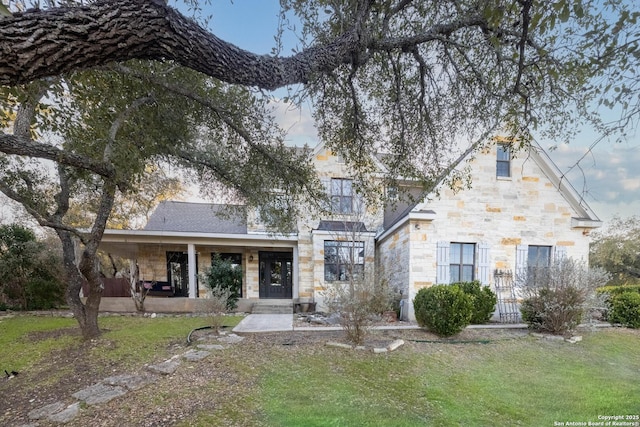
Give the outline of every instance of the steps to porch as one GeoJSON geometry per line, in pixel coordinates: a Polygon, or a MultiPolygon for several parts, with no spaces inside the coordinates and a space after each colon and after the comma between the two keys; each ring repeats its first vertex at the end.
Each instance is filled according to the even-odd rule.
{"type": "Polygon", "coordinates": [[[256,302],[252,305],[251,314],[293,314],[293,301],[290,299],[268,299],[266,300],[261,300],[256,302]]]}

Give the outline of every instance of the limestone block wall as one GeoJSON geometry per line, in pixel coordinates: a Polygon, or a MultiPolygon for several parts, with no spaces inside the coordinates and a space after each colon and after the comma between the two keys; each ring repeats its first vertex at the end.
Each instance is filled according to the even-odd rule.
{"type": "MultiPolygon", "coordinates": [[[[511,178],[496,177],[496,148],[492,147],[475,158],[470,164],[472,172],[472,188],[455,192],[450,188],[441,189],[441,197],[430,200],[421,207],[436,211],[436,219],[430,223],[425,223],[421,230],[423,236],[412,238],[412,254],[415,260],[423,259],[427,253],[435,253],[435,244],[440,241],[471,243],[489,242],[493,269],[514,269],[516,246],[521,244],[565,247],[567,255],[578,260],[588,261],[589,229],[572,228],[571,218],[581,216],[564,197],[560,190],[552,184],[538,165],[523,152],[511,162],[511,178]]],[[[425,271],[435,278],[435,265],[425,266],[425,271]]]]}
{"type": "MultiPolygon", "coordinates": [[[[350,215],[340,214],[324,216],[320,219],[326,220],[363,222],[369,231],[378,231],[382,225],[384,213],[382,207],[365,204],[364,200],[358,196],[354,194],[354,212],[350,215]]],[[[340,161],[340,158],[329,150],[323,148],[315,156],[313,160],[314,166],[321,181],[333,178],[352,178],[351,172],[345,163],[340,161]]],[[[320,218],[315,218],[311,217],[301,219],[301,229],[306,229],[310,230],[317,226],[320,218]]]]}
{"type": "Polygon", "coordinates": [[[185,251],[187,246],[169,245],[161,247],[157,245],[140,245],[138,253],[138,261],[137,259],[140,280],[145,281],[167,281],[167,258],[166,253],[169,251],[185,251]]]}
{"type": "Polygon", "coordinates": [[[299,292],[298,297],[304,301],[314,301],[314,248],[311,234],[308,230],[305,234],[300,233],[298,243],[298,268],[299,292]]]}
{"type": "Polygon", "coordinates": [[[400,227],[395,233],[378,243],[377,251],[378,277],[379,280],[386,280],[389,285],[401,291],[405,300],[409,298],[409,290],[411,282],[410,243],[411,234],[409,221],[404,226],[400,227]]]}
{"type": "Polygon", "coordinates": [[[259,298],[259,248],[250,248],[245,251],[243,258],[243,287],[243,298],[255,299],[259,298]]]}
{"type": "MultiPolygon", "coordinates": [[[[589,228],[572,228],[572,217],[582,217],[583,213],[576,210],[546,176],[536,162],[524,153],[511,161],[511,178],[496,178],[496,149],[493,147],[479,155],[469,163],[471,170],[472,188],[455,190],[444,186],[439,190],[439,197],[435,195],[416,207],[414,211],[429,210],[435,211],[435,219],[412,220],[379,243],[380,264],[384,266],[393,266],[396,258],[406,265],[409,272],[405,274],[395,273],[396,277],[408,282],[410,301],[421,288],[436,284],[437,268],[437,245],[439,241],[464,243],[487,244],[489,248],[490,275],[489,280],[493,284],[492,272],[496,269],[514,269],[516,261],[516,246],[521,245],[532,245],[562,247],[568,256],[586,263],[588,259],[589,243],[589,228]]],[[[476,278],[479,278],[476,259],[476,278]]]]}

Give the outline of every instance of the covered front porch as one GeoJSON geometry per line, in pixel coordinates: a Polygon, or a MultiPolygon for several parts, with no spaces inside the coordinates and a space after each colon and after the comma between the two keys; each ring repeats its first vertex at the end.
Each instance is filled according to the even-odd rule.
{"type": "Polygon", "coordinates": [[[210,267],[213,257],[217,254],[242,269],[242,286],[240,310],[250,307],[255,301],[272,299],[297,301],[299,297],[299,274],[298,243],[296,235],[249,234],[229,234],[166,232],[139,230],[106,230],[100,248],[103,251],[130,261],[136,271],[136,279],[140,286],[150,288],[149,297],[155,299],[163,299],[168,301],[157,304],[153,302],[149,305],[161,305],[169,311],[198,311],[199,305],[196,301],[206,298],[207,288],[201,277],[210,267]],[[168,310],[172,306],[177,310],[168,310]]]}

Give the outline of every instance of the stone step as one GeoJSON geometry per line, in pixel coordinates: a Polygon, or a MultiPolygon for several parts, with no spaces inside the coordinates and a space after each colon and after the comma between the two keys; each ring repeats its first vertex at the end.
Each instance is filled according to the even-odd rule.
{"type": "Polygon", "coordinates": [[[293,314],[293,303],[290,301],[286,303],[279,302],[275,303],[264,302],[256,303],[253,305],[251,313],[254,314],[293,314]]]}

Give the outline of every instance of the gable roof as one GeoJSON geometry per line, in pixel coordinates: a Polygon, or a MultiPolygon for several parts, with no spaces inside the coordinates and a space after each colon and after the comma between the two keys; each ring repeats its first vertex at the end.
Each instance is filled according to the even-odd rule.
{"type": "Polygon", "coordinates": [[[148,231],[162,231],[208,233],[233,234],[247,234],[246,210],[243,206],[167,201],[162,201],[152,214],[143,230],[148,231]]]}
{"type": "MultiPolygon", "coordinates": [[[[583,198],[579,194],[551,159],[543,148],[536,141],[531,141],[530,145],[526,151],[530,154],[530,158],[538,165],[546,177],[561,194],[579,216],[573,219],[574,226],[589,228],[595,228],[601,226],[601,221],[583,198]]],[[[379,237],[388,235],[390,230],[411,216],[421,217],[423,212],[428,208],[427,198],[435,192],[438,187],[443,183],[448,174],[460,164],[471,156],[474,151],[470,149],[465,152],[445,173],[438,177],[434,183],[418,198],[391,221],[381,233],[379,237]]],[[[429,210],[428,218],[435,214],[434,212],[429,210]]]]}

